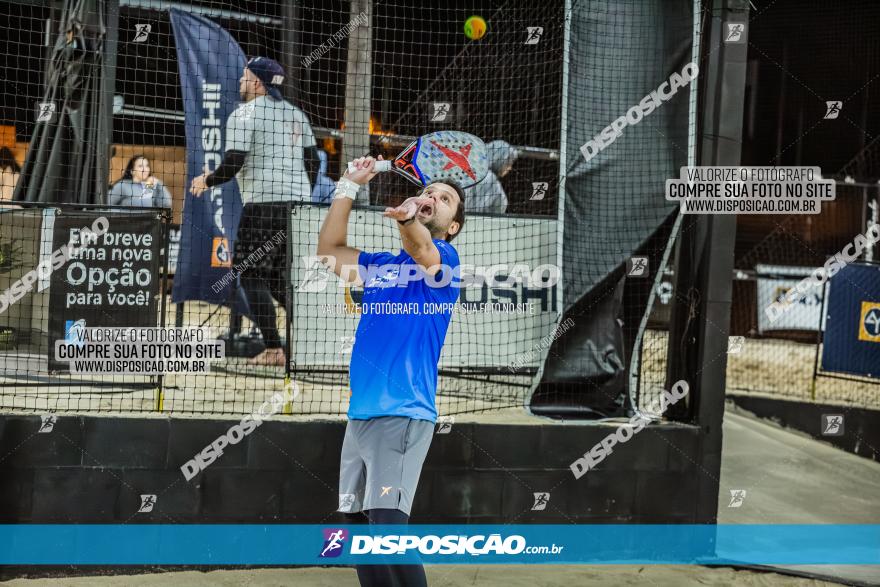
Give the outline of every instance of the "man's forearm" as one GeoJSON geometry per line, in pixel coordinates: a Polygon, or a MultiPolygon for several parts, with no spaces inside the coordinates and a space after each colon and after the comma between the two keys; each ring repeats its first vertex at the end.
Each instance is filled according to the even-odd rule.
{"type": "Polygon", "coordinates": [[[404,222],[398,222],[398,225],[404,250],[415,258],[420,251],[427,250],[434,246],[432,240],[430,231],[422,224],[414,218],[404,222]]]}
{"type": "Polygon", "coordinates": [[[205,179],[206,187],[213,187],[231,180],[243,166],[247,157],[247,153],[240,151],[230,150],[225,152],[224,156],[221,163],[212,174],[208,175],[205,179]]]}
{"type": "Polygon", "coordinates": [[[343,197],[341,198],[335,198],[332,202],[328,213],[323,223],[319,234],[318,245],[318,255],[327,254],[333,247],[342,247],[347,246],[347,227],[350,214],[354,201],[348,198],[343,197]]]}

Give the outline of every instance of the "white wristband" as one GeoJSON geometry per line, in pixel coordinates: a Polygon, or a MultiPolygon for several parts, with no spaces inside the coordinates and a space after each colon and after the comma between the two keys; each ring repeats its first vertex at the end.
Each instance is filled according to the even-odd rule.
{"type": "Polygon", "coordinates": [[[334,199],[339,198],[348,198],[355,201],[360,185],[350,179],[343,177],[337,182],[334,199]]]}

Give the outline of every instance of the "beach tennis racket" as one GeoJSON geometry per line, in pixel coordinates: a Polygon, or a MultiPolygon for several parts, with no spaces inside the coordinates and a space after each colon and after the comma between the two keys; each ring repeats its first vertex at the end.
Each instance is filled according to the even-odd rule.
{"type": "MultiPolygon", "coordinates": [[[[438,131],[420,137],[410,144],[393,160],[376,162],[374,170],[378,172],[393,171],[414,183],[423,186],[434,181],[453,181],[463,188],[470,187],[484,179],[488,171],[487,149],[483,141],[474,135],[459,131],[438,131]]],[[[353,165],[349,162],[348,171],[354,171],[353,165]]]]}

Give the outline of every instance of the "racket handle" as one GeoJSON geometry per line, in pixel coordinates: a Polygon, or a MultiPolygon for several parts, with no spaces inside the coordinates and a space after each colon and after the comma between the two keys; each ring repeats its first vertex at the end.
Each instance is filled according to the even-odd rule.
{"type": "MultiPolygon", "coordinates": [[[[374,171],[379,172],[386,172],[392,170],[392,161],[388,160],[383,160],[381,161],[376,161],[374,167],[374,171]]],[[[355,168],[351,161],[348,165],[348,172],[354,172],[355,168]]]]}

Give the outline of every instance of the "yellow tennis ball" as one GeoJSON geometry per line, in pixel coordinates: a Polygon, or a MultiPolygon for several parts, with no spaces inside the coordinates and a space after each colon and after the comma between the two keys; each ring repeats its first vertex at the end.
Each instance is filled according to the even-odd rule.
{"type": "Polygon", "coordinates": [[[480,16],[471,16],[465,21],[464,32],[467,37],[472,40],[479,40],[486,34],[488,26],[485,20],[480,16]]]}

